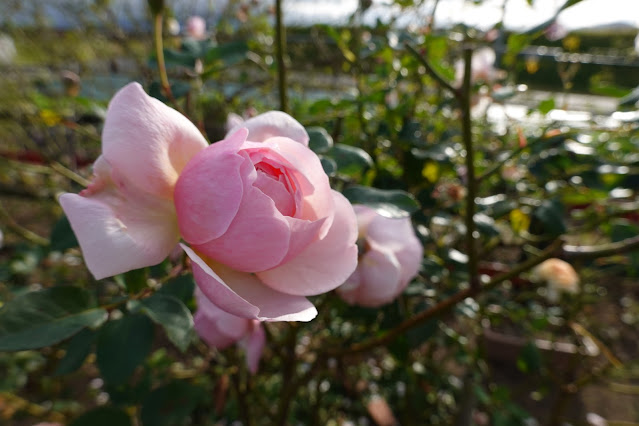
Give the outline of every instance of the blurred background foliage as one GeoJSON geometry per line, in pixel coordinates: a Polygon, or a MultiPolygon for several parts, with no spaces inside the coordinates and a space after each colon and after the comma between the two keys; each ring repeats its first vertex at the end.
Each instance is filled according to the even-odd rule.
{"type": "MultiPolygon", "coordinates": [[[[482,283],[541,253],[560,235],[568,244],[596,246],[635,238],[638,233],[639,131],[636,90],[639,59],[633,43],[636,32],[571,33],[557,39],[548,35],[552,21],[524,33],[509,32],[499,25],[486,31],[458,24],[442,30],[431,21],[399,29],[394,22],[363,26],[360,19],[370,4],[364,1],[344,23],[286,28],[287,99],[283,106],[278,91],[278,63],[273,4],[258,1],[232,0],[206,18],[209,25],[205,37],[196,39],[171,29],[177,12],[189,14],[188,2],[168,2],[164,17],[164,53],[172,96],[161,90],[150,15],[128,14],[104,0],[55,3],[67,21],[80,25],[61,29],[50,25],[51,14],[37,4],[7,1],[0,31],[0,226],[4,236],[0,254],[0,319],[8,318],[9,302],[36,290],[48,300],[62,298],[79,310],[105,309],[109,316],[48,348],[0,353],[0,417],[2,424],[29,425],[44,421],[75,425],[142,425],[273,424],[450,425],[593,424],[593,412],[616,424],[639,424],[639,288],[639,256],[635,250],[599,258],[575,257],[571,263],[580,275],[580,291],[553,302],[529,271],[510,278],[473,298],[465,298],[441,315],[401,332],[384,344],[358,351],[356,344],[380,336],[467,286],[469,270],[465,243],[467,178],[461,111],[456,99],[430,72],[456,87],[456,65],[469,45],[477,54],[483,46],[496,49],[495,76],[472,81],[472,126],[476,173],[475,223],[482,283]],[[349,306],[331,293],[314,298],[320,315],[309,324],[266,324],[268,344],[257,376],[246,371],[241,350],[212,350],[188,332],[190,311],[159,319],[151,298],[171,297],[193,311],[193,281],[180,260],[168,260],[155,267],[96,282],[85,269],[74,236],[55,199],[60,192],[77,192],[90,177],[90,165],[100,153],[100,133],[109,98],[131,80],[141,81],[148,93],[185,112],[213,142],[223,138],[229,112],[246,118],[271,109],[285,109],[308,128],[312,144],[333,184],[352,201],[373,205],[389,217],[410,215],[426,251],[420,274],[397,301],[376,309],[349,306]]],[[[394,1],[406,15],[427,1],[394,1]]],[[[22,302],[43,309],[34,298],[22,302]]]]}

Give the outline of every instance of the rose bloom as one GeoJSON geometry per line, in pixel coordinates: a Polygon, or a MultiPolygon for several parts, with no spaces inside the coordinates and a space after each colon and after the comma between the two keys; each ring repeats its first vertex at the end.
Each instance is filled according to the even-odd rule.
{"type": "Polygon", "coordinates": [[[188,36],[196,40],[202,40],[207,37],[206,28],[206,21],[200,16],[192,16],[188,18],[186,25],[186,32],[188,36]]]}
{"type": "Polygon", "coordinates": [[[337,292],[347,303],[370,307],[376,307],[389,303],[399,296],[417,274],[423,257],[423,246],[415,234],[409,218],[395,219],[387,218],[380,215],[373,209],[362,205],[356,205],[354,208],[357,216],[359,229],[359,243],[361,251],[358,267],[342,286],[338,287],[337,292]]]}
{"type": "Polygon", "coordinates": [[[197,303],[197,310],[194,315],[194,327],[199,336],[210,346],[222,350],[237,342],[246,352],[246,359],[249,369],[254,375],[257,371],[265,342],[265,334],[261,323],[257,320],[238,317],[228,313],[219,308],[206,297],[198,287],[194,292],[197,303]]]}
{"type": "Polygon", "coordinates": [[[579,278],[573,267],[568,263],[562,260],[556,258],[552,258],[543,262],[533,270],[533,277],[539,281],[544,281],[548,284],[547,291],[547,297],[549,301],[555,303],[559,301],[561,293],[575,294],[579,292],[579,278]]]}
{"type": "Polygon", "coordinates": [[[133,83],[118,91],[109,105],[102,135],[102,154],[94,164],[94,176],[90,186],[79,194],[62,194],[60,202],[78,239],[88,268],[97,279],[156,264],[168,256],[182,237],[185,242],[182,246],[191,259],[194,276],[199,287],[209,300],[224,311],[243,318],[262,320],[309,321],[317,315],[316,308],[304,297],[330,291],[344,282],[355,269],[357,260],[357,222],[352,206],[341,194],[331,189],[318,157],[308,147],[308,135],[301,124],[283,112],[269,112],[248,120],[238,129],[232,129],[224,140],[209,145],[197,129],[186,117],[146,94],[138,83],[133,83]]]}

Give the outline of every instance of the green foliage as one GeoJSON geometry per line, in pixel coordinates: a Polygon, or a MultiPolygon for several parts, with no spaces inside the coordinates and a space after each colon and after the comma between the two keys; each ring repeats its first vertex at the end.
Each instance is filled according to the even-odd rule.
{"type": "Polygon", "coordinates": [[[29,292],[14,299],[0,310],[0,350],[7,351],[14,351],[38,348],[52,345],[74,335],[86,327],[96,328],[105,321],[107,314],[105,310],[92,304],[88,292],[78,287],[55,287],[39,291],[29,292]]]}
{"type": "Polygon", "coordinates": [[[122,410],[118,408],[110,406],[102,406],[87,412],[73,421],[69,426],[130,426],[132,423],[130,417],[122,410]]]}
{"type": "Polygon", "coordinates": [[[167,426],[183,424],[196,407],[207,400],[207,394],[204,388],[192,385],[185,381],[173,381],[165,385],[155,389],[145,398],[142,404],[141,418],[144,425],[167,426]]]}
{"type": "Polygon", "coordinates": [[[108,384],[122,384],[127,381],[136,368],[143,363],[150,351],[153,340],[153,323],[147,316],[140,314],[127,314],[121,318],[107,322],[99,331],[96,350],[97,362],[101,375],[108,384]]]}
{"type": "Polygon", "coordinates": [[[191,313],[181,300],[173,296],[166,294],[162,294],[158,292],[150,297],[138,301],[134,300],[129,301],[128,306],[129,311],[134,312],[141,312],[145,314],[156,323],[164,328],[170,341],[178,347],[183,353],[187,349],[194,337],[193,320],[191,313]]]}
{"type": "Polygon", "coordinates": [[[419,209],[419,205],[413,196],[405,191],[397,190],[381,190],[376,188],[359,186],[350,186],[343,191],[343,195],[353,204],[364,204],[377,210],[381,215],[391,218],[397,218],[406,217],[415,212],[419,209]]]}

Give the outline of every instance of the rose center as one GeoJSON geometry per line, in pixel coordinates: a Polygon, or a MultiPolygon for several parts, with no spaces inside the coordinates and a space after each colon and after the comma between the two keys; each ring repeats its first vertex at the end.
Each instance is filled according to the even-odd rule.
{"type": "Polygon", "coordinates": [[[255,164],[255,169],[257,172],[257,177],[254,186],[260,189],[263,193],[271,198],[274,202],[276,207],[281,214],[285,216],[294,216],[296,209],[294,194],[294,187],[287,175],[286,172],[275,166],[266,162],[262,161],[255,164]]]}

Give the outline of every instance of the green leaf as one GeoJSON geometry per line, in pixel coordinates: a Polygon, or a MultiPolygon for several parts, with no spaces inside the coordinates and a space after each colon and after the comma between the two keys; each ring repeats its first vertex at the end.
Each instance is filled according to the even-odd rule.
{"type": "Polygon", "coordinates": [[[54,251],[65,251],[66,249],[78,247],[78,242],[67,218],[64,214],[55,224],[50,235],[50,248],[54,251]]]}
{"type": "Polygon", "coordinates": [[[157,294],[161,294],[173,296],[180,300],[185,304],[187,304],[192,300],[195,287],[195,282],[191,274],[184,274],[172,279],[166,283],[158,290],[157,294]]]}
{"type": "Polygon", "coordinates": [[[309,148],[316,153],[320,154],[326,152],[332,148],[334,144],[333,139],[324,128],[320,127],[310,127],[306,129],[308,134],[310,138],[309,143],[309,148]]]}
{"type": "Polygon", "coordinates": [[[137,293],[147,287],[147,278],[148,268],[139,268],[141,269],[132,270],[127,272],[123,274],[123,280],[127,289],[128,293],[133,294],[137,293]]]}
{"type": "Polygon", "coordinates": [[[154,390],[143,400],[141,412],[141,417],[143,425],[164,426],[169,426],[183,424],[185,419],[187,418],[200,402],[204,401],[206,394],[202,388],[191,385],[184,381],[175,381],[154,390]]]}
{"type": "Polygon", "coordinates": [[[55,371],[55,375],[64,375],[75,371],[80,368],[91,351],[92,345],[95,339],[96,333],[92,330],[88,329],[84,329],[73,337],[70,340],[67,345],[65,355],[59,363],[55,371]]]}
{"type": "Polygon", "coordinates": [[[554,98],[550,98],[544,100],[540,102],[537,108],[541,113],[545,115],[546,114],[555,108],[555,102],[554,98]]]}
{"type": "Polygon", "coordinates": [[[517,366],[519,370],[525,373],[534,373],[538,372],[541,368],[542,362],[541,354],[534,342],[528,341],[524,346],[521,351],[517,360],[517,366]]]}
{"type": "Polygon", "coordinates": [[[103,406],[85,413],[73,421],[69,426],[129,426],[132,424],[130,419],[126,412],[114,407],[108,406],[103,406]]]}
{"type": "Polygon", "coordinates": [[[536,218],[543,224],[545,232],[554,235],[559,235],[565,232],[566,228],[563,216],[563,205],[557,200],[544,200],[541,205],[534,210],[533,215],[536,218]]]}
{"type": "Polygon", "coordinates": [[[210,65],[217,61],[221,61],[228,66],[239,62],[245,59],[249,49],[246,41],[235,41],[216,46],[208,50],[203,59],[205,65],[210,65]]]}
{"type": "Polygon", "coordinates": [[[336,176],[335,175],[337,171],[337,165],[335,161],[331,158],[325,157],[321,155],[319,155],[320,161],[322,165],[322,167],[325,173],[330,177],[336,176]]]}
{"type": "Polygon", "coordinates": [[[88,292],[80,288],[74,287],[61,286],[24,294],[11,301],[6,303],[0,311],[0,351],[15,351],[39,348],[52,345],[72,336],[86,327],[97,327],[106,320],[107,314],[106,310],[92,306],[88,292]]]}
{"type": "Polygon", "coordinates": [[[364,204],[376,210],[380,215],[391,218],[397,218],[408,217],[419,209],[419,205],[415,198],[410,194],[401,190],[383,190],[375,188],[354,185],[347,188],[343,191],[343,195],[353,204],[364,204]]]}
{"type": "Polygon", "coordinates": [[[120,384],[125,382],[134,371],[144,360],[150,351],[153,339],[154,327],[152,322],[147,316],[140,314],[131,314],[117,320],[110,321],[101,328],[98,337],[96,355],[97,353],[97,364],[105,381],[112,384],[120,384]]]}
{"type": "Polygon", "coordinates": [[[373,160],[367,152],[359,148],[348,145],[340,144],[335,144],[326,154],[332,158],[337,165],[338,172],[350,175],[364,172],[373,167],[373,160]]]}
{"type": "Polygon", "coordinates": [[[189,310],[182,301],[175,297],[168,295],[157,293],[150,297],[139,301],[139,310],[147,315],[156,323],[162,326],[166,332],[169,339],[174,344],[183,352],[187,349],[193,338],[193,318],[189,310]]]}

